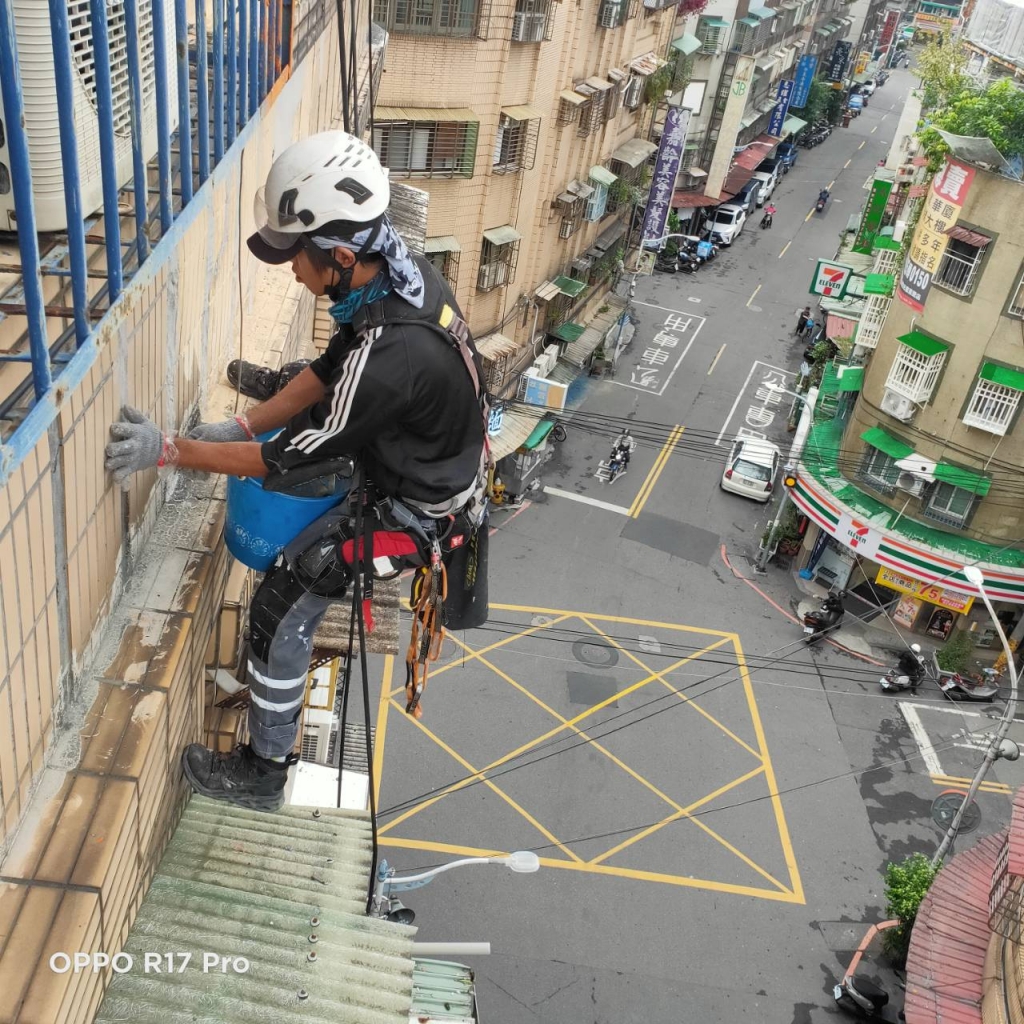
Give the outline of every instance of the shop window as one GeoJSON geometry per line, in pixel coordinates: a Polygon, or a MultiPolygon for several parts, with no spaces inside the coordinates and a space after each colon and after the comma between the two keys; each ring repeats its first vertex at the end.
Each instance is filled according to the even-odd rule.
{"type": "Polygon", "coordinates": [[[481,258],[477,286],[479,291],[487,292],[514,282],[519,240],[497,244],[485,238],[481,250],[481,258]]]}
{"type": "Polygon", "coordinates": [[[922,506],[921,515],[951,527],[964,527],[969,519],[975,504],[977,496],[971,491],[942,482],[936,482],[922,506]]]}
{"type": "MultiPolygon", "coordinates": [[[[971,294],[975,285],[982,260],[988,248],[987,242],[981,245],[976,245],[954,237],[949,242],[941,261],[934,282],[937,286],[954,294],[964,296],[971,294]]],[[[984,236],[972,233],[978,241],[984,236]]]]}
{"type": "Polygon", "coordinates": [[[929,400],[933,392],[946,355],[945,349],[930,356],[906,344],[900,343],[892,366],[885,384],[885,388],[918,403],[923,403],[929,400]]]}
{"type": "Polygon", "coordinates": [[[879,449],[869,447],[865,450],[859,473],[861,480],[876,490],[886,494],[892,494],[895,489],[895,484],[900,472],[893,458],[879,449]]]}
{"type": "Polygon", "coordinates": [[[966,426],[978,428],[1001,436],[1005,434],[1011,423],[1018,407],[1021,395],[1021,391],[984,379],[978,379],[966,412],[963,417],[963,421],[966,426]]]}
{"type": "Polygon", "coordinates": [[[471,36],[476,33],[479,20],[478,0],[377,0],[374,5],[374,20],[388,29],[397,33],[406,33],[447,36],[471,36]]]}
{"type": "Polygon", "coordinates": [[[383,165],[396,175],[432,177],[472,177],[479,125],[475,122],[385,121],[375,123],[373,134],[373,147],[383,165]]]}

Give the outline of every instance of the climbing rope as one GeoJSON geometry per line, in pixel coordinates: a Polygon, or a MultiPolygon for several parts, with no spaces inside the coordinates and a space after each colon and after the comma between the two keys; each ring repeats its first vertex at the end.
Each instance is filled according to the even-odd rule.
{"type": "Polygon", "coordinates": [[[428,679],[429,663],[438,659],[444,635],[443,614],[444,602],[447,596],[447,574],[441,555],[440,542],[435,538],[431,545],[430,564],[417,569],[412,588],[412,627],[406,659],[406,712],[417,719],[423,716],[421,700],[428,679]]]}

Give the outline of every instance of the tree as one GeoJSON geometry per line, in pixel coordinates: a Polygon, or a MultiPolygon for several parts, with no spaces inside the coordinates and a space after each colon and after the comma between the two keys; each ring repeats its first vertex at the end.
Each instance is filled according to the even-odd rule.
{"type": "Polygon", "coordinates": [[[929,124],[920,134],[923,147],[935,170],[941,164],[941,157],[949,149],[935,128],[957,135],[989,138],[1003,156],[1007,158],[1024,155],[1024,93],[1007,78],[994,83],[980,93],[964,91],[944,110],[934,116],[929,124]]]}
{"type": "Polygon", "coordinates": [[[970,57],[969,51],[959,40],[940,39],[928,43],[918,56],[917,69],[924,90],[923,103],[925,108],[945,108],[967,89],[969,80],[965,73],[970,57]]]}
{"type": "Polygon", "coordinates": [[[811,124],[823,119],[834,121],[837,115],[837,107],[841,110],[842,95],[840,91],[833,89],[829,83],[816,79],[811,84],[806,103],[801,112],[801,118],[811,124]]]}
{"type": "Polygon", "coordinates": [[[900,862],[890,862],[886,867],[885,877],[887,914],[899,920],[899,926],[884,933],[883,943],[885,950],[899,969],[905,967],[910,941],[911,933],[918,909],[939,869],[932,866],[929,860],[921,853],[916,853],[900,862]]]}

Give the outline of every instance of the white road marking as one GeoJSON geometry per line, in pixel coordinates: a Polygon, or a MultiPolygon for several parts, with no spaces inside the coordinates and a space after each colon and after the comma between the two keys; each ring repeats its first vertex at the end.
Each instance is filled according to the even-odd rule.
{"type": "Polygon", "coordinates": [[[555,487],[545,486],[543,489],[545,493],[590,505],[599,508],[626,516],[630,514],[629,508],[617,505],[587,496],[566,491],[555,487]]]}
{"type": "Polygon", "coordinates": [[[917,744],[928,772],[935,775],[944,775],[939,759],[916,710],[917,706],[907,702],[900,701],[898,705],[917,744]]]}
{"type": "Polygon", "coordinates": [[[759,360],[755,360],[742,385],[732,406],[722,429],[716,437],[715,445],[719,446],[722,438],[728,427],[739,403],[755,370],[759,365],[770,370],[774,370],[782,374],[785,379],[793,376],[792,372],[784,370],[780,368],[759,360]]]}

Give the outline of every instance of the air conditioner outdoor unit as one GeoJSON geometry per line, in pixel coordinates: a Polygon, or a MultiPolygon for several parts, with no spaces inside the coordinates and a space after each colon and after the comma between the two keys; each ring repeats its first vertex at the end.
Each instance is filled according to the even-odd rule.
{"type": "Polygon", "coordinates": [[[619,23],[621,7],[620,3],[609,2],[609,0],[605,0],[600,9],[599,23],[600,27],[607,28],[615,28],[619,23]]]}
{"type": "Polygon", "coordinates": [[[921,495],[927,485],[927,481],[909,472],[901,472],[896,481],[896,487],[901,490],[913,495],[917,496],[921,495]]]}
{"type": "Polygon", "coordinates": [[[893,239],[896,242],[901,242],[904,238],[907,227],[907,222],[904,220],[897,220],[894,226],[893,239]]]}
{"type": "Polygon", "coordinates": [[[330,739],[333,722],[333,713],[329,711],[311,710],[307,709],[303,723],[303,729],[300,756],[302,760],[320,763],[327,763],[330,739]]]}
{"type": "Polygon", "coordinates": [[[516,13],[513,20],[512,41],[525,42],[540,42],[544,40],[544,34],[546,18],[545,13],[516,13]]]}
{"type": "Polygon", "coordinates": [[[557,364],[557,351],[546,351],[534,361],[533,367],[537,369],[539,376],[546,378],[554,369],[557,364]]]}
{"type": "Polygon", "coordinates": [[[886,389],[881,403],[881,410],[903,422],[911,420],[917,412],[917,405],[911,400],[891,390],[886,389]]]}
{"type": "MultiPolygon", "coordinates": [[[[64,231],[67,227],[59,130],[60,118],[73,118],[78,145],[82,210],[86,216],[95,212],[103,203],[90,0],[66,0],[70,30],[73,83],[73,110],[58,110],[48,4],[39,0],[13,0],[13,12],[24,98],[37,226],[38,231],[64,231]]],[[[120,188],[132,177],[132,150],[125,0],[105,0],[110,51],[117,181],[120,188]]],[[[154,34],[151,2],[140,2],[138,6],[139,50],[142,84],[142,154],[147,163],[157,150],[154,34]]],[[[170,71],[166,83],[172,132],[177,127],[177,102],[173,0],[161,0],[166,28],[162,44],[170,71]]],[[[13,194],[9,187],[10,158],[4,131],[0,131],[0,230],[17,230],[13,194]],[[7,177],[8,189],[1,187],[7,177]]],[[[0,100],[0,128],[7,119],[0,100]]]]}

